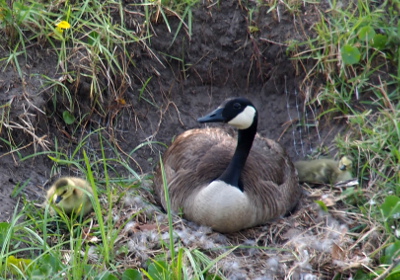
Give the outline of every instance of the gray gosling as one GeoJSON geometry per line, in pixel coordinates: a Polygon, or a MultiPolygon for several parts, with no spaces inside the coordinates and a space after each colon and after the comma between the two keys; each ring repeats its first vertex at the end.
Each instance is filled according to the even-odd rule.
{"type": "MultiPolygon", "coordinates": [[[[226,101],[215,110],[207,115],[198,119],[199,123],[207,123],[216,122],[227,123],[238,129],[238,136],[237,140],[220,128],[191,129],[178,136],[163,155],[163,162],[172,210],[176,213],[182,213],[185,218],[198,224],[208,226],[219,232],[232,232],[262,224],[287,214],[294,209],[297,205],[302,193],[293,164],[282,147],[274,141],[256,135],[258,118],[258,113],[254,105],[248,100],[244,98],[234,98],[226,101]]],[[[166,210],[166,204],[160,165],[155,173],[154,184],[156,198],[166,210]]]]}
{"type": "Polygon", "coordinates": [[[344,156],[338,161],[330,159],[319,159],[307,161],[298,161],[294,163],[295,166],[298,172],[299,180],[301,182],[316,184],[335,184],[339,182],[349,180],[353,178],[351,171],[352,165],[352,161],[348,156],[344,156]]]}
{"type": "MultiPolygon", "coordinates": [[[[77,215],[85,215],[89,213],[93,208],[88,193],[91,194],[93,193],[90,185],[87,181],[80,178],[72,177],[62,177],[55,182],[47,192],[47,201],[51,206],[59,209],[68,215],[72,215],[73,213],[77,215]]],[[[51,208],[51,214],[55,215],[55,210],[51,208]]]]}

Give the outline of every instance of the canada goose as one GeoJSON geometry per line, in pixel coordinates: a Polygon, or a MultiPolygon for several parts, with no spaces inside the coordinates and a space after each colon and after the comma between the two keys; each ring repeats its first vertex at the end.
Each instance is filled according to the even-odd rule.
{"type": "MultiPolygon", "coordinates": [[[[55,182],[47,192],[47,201],[54,207],[56,207],[65,212],[65,214],[70,215],[73,213],[80,215],[81,213],[84,215],[88,214],[92,209],[92,204],[89,197],[88,193],[92,194],[92,189],[87,181],[79,178],[73,177],[62,177],[55,182]]],[[[55,212],[52,208],[51,214],[55,214],[55,212]]]]}
{"type": "Polygon", "coordinates": [[[304,182],[318,184],[329,184],[331,183],[335,184],[341,181],[344,181],[352,179],[351,169],[352,161],[349,157],[344,156],[338,161],[330,159],[319,159],[307,161],[298,161],[294,163],[295,166],[298,172],[300,182],[304,182]]]}
{"type": "MultiPolygon", "coordinates": [[[[185,218],[199,224],[209,226],[218,232],[232,232],[261,224],[285,214],[294,209],[302,193],[294,167],[283,148],[277,143],[272,140],[256,136],[258,116],[255,106],[248,100],[244,98],[234,98],[226,101],[214,111],[205,116],[198,119],[199,123],[218,122],[227,123],[238,129],[238,136],[237,145],[235,139],[220,128],[191,129],[179,135],[163,155],[163,164],[168,185],[169,195],[172,210],[176,213],[182,212],[185,218]]],[[[166,210],[166,205],[160,166],[155,173],[154,185],[156,197],[166,210]]]]}

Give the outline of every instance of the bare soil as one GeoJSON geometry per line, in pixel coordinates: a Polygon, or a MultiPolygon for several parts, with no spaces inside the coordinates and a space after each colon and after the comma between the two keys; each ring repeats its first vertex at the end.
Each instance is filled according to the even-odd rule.
{"type": "MultiPolygon", "coordinates": [[[[213,109],[225,99],[234,96],[244,96],[252,100],[260,111],[259,132],[262,136],[279,141],[287,150],[293,160],[302,159],[322,145],[328,146],[333,157],[336,149],[331,145],[336,134],[345,130],[345,124],[337,120],[328,124],[320,123],[317,129],[307,130],[297,125],[299,117],[304,111],[305,92],[302,83],[309,65],[291,60],[286,51],[288,43],[294,40],[303,41],[313,36],[312,26],[318,19],[319,11],[325,8],[321,5],[303,3],[298,13],[290,13],[280,4],[279,9],[268,13],[269,7],[265,6],[251,12],[238,1],[230,0],[214,4],[206,2],[193,10],[193,20],[191,37],[183,28],[173,42],[174,32],[168,32],[167,26],[160,20],[153,23],[154,35],[146,49],[140,44],[129,46],[134,64],[128,70],[131,81],[130,85],[117,84],[123,104],[105,89],[102,100],[97,100],[103,110],[97,104],[94,111],[87,81],[84,77],[69,86],[78,102],[75,111],[76,115],[89,114],[82,126],[68,126],[62,120],[62,112],[69,102],[55,97],[42,75],[62,80],[62,71],[58,66],[57,58],[51,49],[35,44],[27,47],[27,59],[20,57],[23,80],[12,65],[8,65],[0,75],[0,94],[4,124],[0,125],[1,138],[11,142],[15,149],[2,140],[0,148],[0,221],[9,220],[20,198],[24,197],[30,200],[42,200],[50,182],[61,175],[82,175],[73,166],[61,165],[55,167],[54,162],[45,154],[22,160],[26,156],[49,150],[56,150],[71,153],[83,138],[96,128],[106,127],[101,133],[112,143],[116,143],[121,153],[130,154],[133,149],[146,141],[157,141],[169,144],[176,135],[190,128],[200,127],[196,119],[213,109]],[[151,78],[140,99],[139,94],[144,81],[151,78]],[[249,25],[258,27],[259,31],[249,32],[249,25]]],[[[157,144],[144,146],[127,157],[127,161],[138,174],[146,174],[152,171],[165,147],[157,144]]],[[[243,279],[247,277],[263,279],[279,279],[294,272],[288,267],[271,274],[253,259],[245,261],[258,268],[244,269],[241,277],[232,276],[231,279],[243,279]]],[[[301,214],[309,221],[314,212],[319,224],[324,221],[331,224],[334,231],[340,230],[340,226],[319,213],[312,205],[312,200],[306,198],[301,214]]],[[[91,136],[87,140],[87,152],[93,154],[99,151],[98,137],[91,136]]],[[[246,239],[246,233],[256,245],[258,240],[251,229],[234,237],[239,243],[246,239]]],[[[302,231],[306,226],[273,242],[281,243],[302,232],[312,239],[312,233],[302,231]]],[[[136,22],[144,20],[135,14],[125,21],[134,30],[136,22]]],[[[83,72],[84,67],[78,58],[71,63],[74,70],[83,72]]],[[[170,16],[169,21],[172,31],[178,27],[179,19],[170,16]]],[[[294,226],[304,220],[295,221],[295,216],[280,226],[294,226]]],[[[315,78],[309,91],[317,91],[321,81],[315,78]]],[[[318,272],[321,277],[333,278],[335,271],[318,272]]],[[[0,47],[0,57],[7,57],[7,51],[0,47]]],[[[263,260],[267,261],[271,253],[263,253],[263,260]]],[[[275,231],[261,226],[257,234],[265,230],[275,231]]],[[[335,236],[337,243],[342,236],[340,232],[335,236]]],[[[306,266],[310,274],[316,267],[306,266]]],[[[261,245],[268,246],[268,241],[264,238],[261,245]]],[[[315,114],[319,113],[320,108],[312,108],[315,114]]],[[[298,241],[306,247],[307,240],[298,241]]],[[[284,262],[284,258],[277,258],[277,262],[284,262]]],[[[128,175],[121,170],[120,176],[128,175]]],[[[101,179],[103,174],[95,174],[101,179]]]]}

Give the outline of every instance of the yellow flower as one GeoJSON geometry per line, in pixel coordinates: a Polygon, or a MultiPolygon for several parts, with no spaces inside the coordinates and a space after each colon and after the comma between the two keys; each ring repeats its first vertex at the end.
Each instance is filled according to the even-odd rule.
{"type": "Polygon", "coordinates": [[[66,21],[63,21],[59,22],[57,25],[56,23],[57,28],[61,30],[65,29],[69,29],[71,27],[69,23],[66,21]]]}
{"type": "Polygon", "coordinates": [[[64,29],[69,29],[71,27],[69,23],[66,21],[62,21],[56,24],[55,32],[56,36],[59,36],[57,37],[62,38],[62,36],[64,29]]]}

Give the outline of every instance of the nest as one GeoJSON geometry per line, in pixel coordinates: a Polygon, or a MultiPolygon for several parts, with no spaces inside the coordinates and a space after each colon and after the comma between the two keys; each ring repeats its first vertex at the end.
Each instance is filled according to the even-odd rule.
{"type": "MultiPolygon", "coordinates": [[[[213,268],[211,272],[219,272],[228,279],[331,279],[338,275],[346,278],[352,276],[360,268],[367,268],[377,263],[370,256],[379,249],[383,241],[377,231],[378,226],[355,211],[355,207],[342,203],[343,189],[322,186],[317,189],[304,185],[305,193],[297,210],[290,216],[281,218],[264,225],[229,234],[222,234],[207,228],[173,215],[173,237],[176,250],[182,246],[190,250],[200,250],[212,260],[226,254],[213,268]]],[[[168,217],[155,203],[151,193],[141,188],[127,195],[119,207],[115,208],[116,226],[122,229],[115,245],[118,253],[117,257],[124,268],[146,268],[150,260],[161,254],[168,256],[168,250],[165,245],[169,242],[168,217]]]]}

